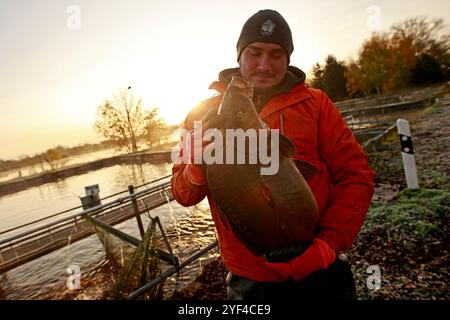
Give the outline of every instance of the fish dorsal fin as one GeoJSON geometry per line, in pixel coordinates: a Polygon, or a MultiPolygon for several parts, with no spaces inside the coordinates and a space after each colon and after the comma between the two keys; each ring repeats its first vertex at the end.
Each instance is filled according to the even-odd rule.
{"type": "Polygon", "coordinates": [[[213,90],[215,90],[221,94],[223,94],[227,88],[227,86],[223,83],[218,81],[214,81],[209,87],[208,89],[213,90]]]}

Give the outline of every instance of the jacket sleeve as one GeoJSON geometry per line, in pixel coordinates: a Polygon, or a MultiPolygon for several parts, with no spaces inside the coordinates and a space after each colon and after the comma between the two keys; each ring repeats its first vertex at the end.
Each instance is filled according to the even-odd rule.
{"type": "MultiPolygon", "coordinates": [[[[183,163],[182,161],[175,161],[172,170],[173,175],[171,181],[172,193],[177,202],[186,207],[194,205],[202,201],[209,191],[206,178],[201,171],[196,165],[183,163]]],[[[202,102],[188,114],[184,123],[184,129],[188,131],[192,130],[194,121],[199,120],[207,113],[211,107],[216,105],[221,102],[221,97],[216,97],[216,96],[202,102]]],[[[183,143],[180,143],[179,160],[183,155],[183,143]]]]}
{"type": "Polygon", "coordinates": [[[207,182],[206,178],[199,168],[195,165],[187,161],[183,158],[184,148],[183,140],[186,141],[184,136],[182,137],[178,157],[175,161],[172,170],[173,175],[171,181],[172,193],[177,202],[184,206],[191,206],[196,204],[203,200],[208,191],[207,182]]]}
{"type": "Polygon", "coordinates": [[[319,232],[317,237],[327,242],[336,253],[340,251],[349,249],[361,228],[368,210],[374,191],[374,172],[368,165],[367,157],[351,131],[347,126],[338,109],[324,93],[320,92],[318,96],[319,112],[319,152],[328,169],[332,183],[332,188],[327,207],[320,217],[319,224],[319,232]]]}
{"type": "Polygon", "coordinates": [[[208,192],[208,188],[206,183],[202,184],[195,184],[191,181],[190,176],[192,172],[198,169],[192,164],[174,164],[172,170],[173,174],[171,182],[172,193],[177,202],[184,206],[191,206],[196,204],[200,202],[204,199],[208,192]]]}

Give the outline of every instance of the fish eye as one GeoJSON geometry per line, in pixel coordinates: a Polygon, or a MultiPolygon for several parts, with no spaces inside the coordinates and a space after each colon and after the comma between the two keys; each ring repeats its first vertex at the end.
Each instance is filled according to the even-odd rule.
{"type": "Polygon", "coordinates": [[[238,111],[236,115],[238,118],[242,118],[243,115],[243,111],[238,111]]]}

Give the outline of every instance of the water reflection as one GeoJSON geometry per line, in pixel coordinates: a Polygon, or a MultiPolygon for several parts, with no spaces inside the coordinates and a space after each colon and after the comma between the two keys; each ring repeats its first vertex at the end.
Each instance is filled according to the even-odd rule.
{"type": "MultiPolygon", "coordinates": [[[[146,164],[142,165],[140,169],[134,168],[130,165],[118,165],[86,173],[81,175],[69,177],[58,181],[27,189],[17,193],[0,197],[0,231],[7,229],[39,219],[69,208],[81,206],[80,197],[84,195],[84,187],[88,185],[99,184],[101,197],[116,193],[127,189],[128,185],[138,185],[151,180],[155,177],[161,177],[171,173],[171,166],[170,162],[165,164],[155,165],[146,164]],[[132,175],[133,170],[141,173],[132,175]]],[[[5,238],[1,234],[0,239],[5,238]]]]}
{"type": "Polygon", "coordinates": [[[134,164],[127,165],[119,165],[119,168],[115,171],[114,176],[114,182],[118,188],[127,189],[128,185],[132,184],[135,186],[144,184],[150,182],[168,174],[171,172],[171,168],[167,168],[167,166],[155,165],[149,171],[148,165],[134,164]]]}
{"type": "Polygon", "coordinates": [[[63,194],[64,190],[68,187],[68,185],[65,179],[57,181],[54,184],[55,189],[58,191],[58,194],[63,194]]]}

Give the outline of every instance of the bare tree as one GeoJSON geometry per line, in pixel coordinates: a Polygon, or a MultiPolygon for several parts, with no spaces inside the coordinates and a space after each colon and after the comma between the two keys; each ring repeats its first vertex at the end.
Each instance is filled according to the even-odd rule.
{"type": "Polygon", "coordinates": [[[136,102],[130,88],[126,90],[120,90],[114,96],[114,101],[106,100],[102,105],[98,107],[96,121],[94,125],[94,130],[102,136],[114,142],[116,146],[128,153],[138,152],[137,138],[145,132],[145,119],[148,113],[142,106],[142,98],[136,102]]]}
{"type": "Polygon", "coordinates": [[[391,42],[394,47],[398,48],[407,43],[413,52],[416,58],[423,54],[431,54],[433,58],[440,59],[442,54],[448,53],[450,37],[448,31],[448,26],[445,25],[443,19],[439,18],[430,19],[424,15],[420,17],[413,17],[393,26],[391,29],[391,42]]]}

